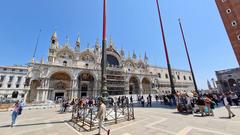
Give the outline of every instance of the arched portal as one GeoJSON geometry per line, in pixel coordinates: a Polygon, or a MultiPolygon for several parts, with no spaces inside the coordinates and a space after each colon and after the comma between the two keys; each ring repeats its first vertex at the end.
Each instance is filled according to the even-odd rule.
{"type": "Polygon", "coordinates": [[[231,91],[235,91],[235,88],[237,84],[235,80],[233,79],[229,79],[228,82],[229,86],[231,91]]]}
{"type": "Polygon", "coordinates": [[[107,64],[111,66],[119,66],[119,62],[117,58],[115,56],[108,54],[107,55],[107,64]]]}
{"type": "Polygon", "coordinates": [[[150,94],[151,87],[151,83],[149,79],[145,77],[142,79],[142,83],[143,93],[146,94],[150,94]]]}
{"type": "Polygon", "coordinates": [[[17,98],[19,93],[18,91],[13,91],[12,94],[12,98],[17,98]]]}
{"type": "Polygon", "coordinates": [[[129,94],[140,94],[139,83],[138,79],[137,78],[137,77],[132,76],[129,80],[129,94]]]}
{"type": "Polygon", "coordinates": [[[94,92],[93,94],[94,90],[94,79],[93,75],[87,72],[83,72],[85,73],[81,73],[78,78],[78,86],[79,92],[78,96],[81,97],[89,96],[93,96],[94,92]]]}
{"type": "Polygon", "coordinates": [[[230,87],[234,87],[236,85],[236,81],[233,79],[229,79],[228,82],[230,87]]]}
{"type": "Polygon", "coordinates": [[[53,94],[50,98],[54,100],[58,100],[60,98],[70,98],[71,95],[70,94],[71,90],[70,92],[71,84],[71,79],[70,75],[66,74],[68,73],[62,72],[57,72],[52,75],[51,74],[49,88],[53,90],[53,94]]]}

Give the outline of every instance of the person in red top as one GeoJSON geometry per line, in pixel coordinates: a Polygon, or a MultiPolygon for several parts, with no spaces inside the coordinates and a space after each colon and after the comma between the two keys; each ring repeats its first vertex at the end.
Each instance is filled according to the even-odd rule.
{"type": "Polygon", "coordinates": [[[213,111],[211,107],[211,102],[212,102],[208,94],[205,99],[205,104],[208,110],[207,115],[215,116],[214,115],[213,111]]]}

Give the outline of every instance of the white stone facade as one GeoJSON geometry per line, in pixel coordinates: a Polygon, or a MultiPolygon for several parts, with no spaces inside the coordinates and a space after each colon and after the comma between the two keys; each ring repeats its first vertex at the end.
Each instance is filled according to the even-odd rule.
{"type": "MultiPolygon", "coordinates": [[[[33,61],[30,65],[31,69],[30,77],[35,78],[42,81],[38,88],[38,93],[37,100],[42,101],[47,99],[54,100],[60,97],[64,97],[69,98],[87,96],[99,96],[101,85],[101,47],[97,40],[94,47],[83,50],[80,50],[80,38],[77,38],[74,49],[70,47],[69,43],[66,43],[60,46],[58,40],[57,35],[55,32],[51,39],[49,50],[48,60],[45,64],[43,60],[39,63],[33,61]]],[[[111,95],[134,94],[146,94],[155,93],[170,94],[170,82],[167,68],[155,67],[148,64],[148,60],[146,52],[144,58],[137,58],[137,57],[134,51],[131,57],[130,54],[126,57],[123,49],[117,50],[114,46],[111,37],[106,49],[107,59],[107,83],[108,93],[111,95]]],[[[174,82],[176,87],[176,91],[194,91],[194,89],[191,72],[182,70],[177,70],[173,69],[174,82]]]]}
{"type": "Polygon", "coordinates": [[[24,96],[28,90],[29,89],[24,86],[25,85],[26,77],[28,73],[28,69],[27,67],[19,66],[0,66],[0,97],[8,97],[8,98],[12,97],[14,91],[17,92],[16,98],[19,98],[24,97],[24,96]]]}
{"type": "Polygon", "coordinates": [[[228,69],[224,70],[216,71],[217,81],[217,87],[220,92],[225,92],[229,91],[238,92],[236,93],[240,94],[240,68],[234,68],[232,69],[228,69]]]}

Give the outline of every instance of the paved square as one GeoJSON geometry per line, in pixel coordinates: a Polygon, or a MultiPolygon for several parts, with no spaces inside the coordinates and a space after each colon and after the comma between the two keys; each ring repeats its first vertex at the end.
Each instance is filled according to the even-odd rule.
{"type": "MultiPolygon", "coordinates": [[[[239,135],[240,115],[240,108],[234,107],[233,110],[237,115],[235,118],[229,119],[226,118],[227,114],[225,108],[221,108],[215,109],[215,117],[200,117],[191,115],[187,115],[177,114],[176,109],[164,108],[136,108],[135,113],[136,119],[132,121],[123,122],[116,125],[107,126],[111,129],[111,135],[204,135],[239,135]]],[[[70,113],[63,114],[59,114],[57,109],[42,109],[40,110],[24,110],[23,114],[17,119],[17,126],[11,128],[8,126],[10,122],[10,112],[0,112],[0,135],[91,135],[97,133],[97,131],[87,132],[83,131],[79,132],[66,123],[70,119],[71,115],[70,113]]]]}

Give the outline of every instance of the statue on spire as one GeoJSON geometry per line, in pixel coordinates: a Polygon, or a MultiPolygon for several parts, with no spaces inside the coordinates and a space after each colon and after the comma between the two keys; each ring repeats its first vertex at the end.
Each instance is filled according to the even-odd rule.
{"type": "Polygon", "coordinates": [[[114,44],[112,38],[112,36],[110,36],[109,43],[109,48],[113,48],[114,50],[114,44]]]}
{"type": "Polygon", "coordinates": [[[146,53],[145,51],[144,60],[146,63],[148,60],[148,58],[146,53]]]}
{"type": "Polygon", "coordinates": [[[128,51],[128,59],[131,59],[130,55],[130,51],[128,51]]]}
{"type": "Polygon", "coordinates": [[[99,51],[100,46],[98,37],[96,40],[95,46],[95,50],[98,51],[99,51]]]}
{"type": "Polygon", "coordinates": [[[125,55],[123,47],[122,46],[120,53],[123,58],[125,55]]]}
{"type": "Polygon", "coordinates": [[[66,36],[66,38],[65,45],[68,46],[69,46],[69,40],[70,42],[69,36],[66,36]]]}
{"type": "Polygon", "coordinates": [[[113,36],[110,36],[109,43],[109,45],[112,45],[113,44],[112,37],[113,36]]]}
{"type": "Polygon", "coordinates": [[[140,52],[139,56],[139,60],[142,60],[142,56],[140,52]]]}
{"type": "Polygon", "coordinates": [[[78,51],[79,53],[80,49],[80,38],[79,33],[76,41],[75,51],[78,51]]]}
{"type": "Polygon", "coordinates": [[[57,36],[56,32],[54,32],[51,38],[51,46],[49,47],[54,48],[58,48],[58,45],[57,36]]]}
{"type": "Polygon", "coordinates": [[[134,50],[133,53],[132,58],[135,59],[137,58],[134,50]]]}

